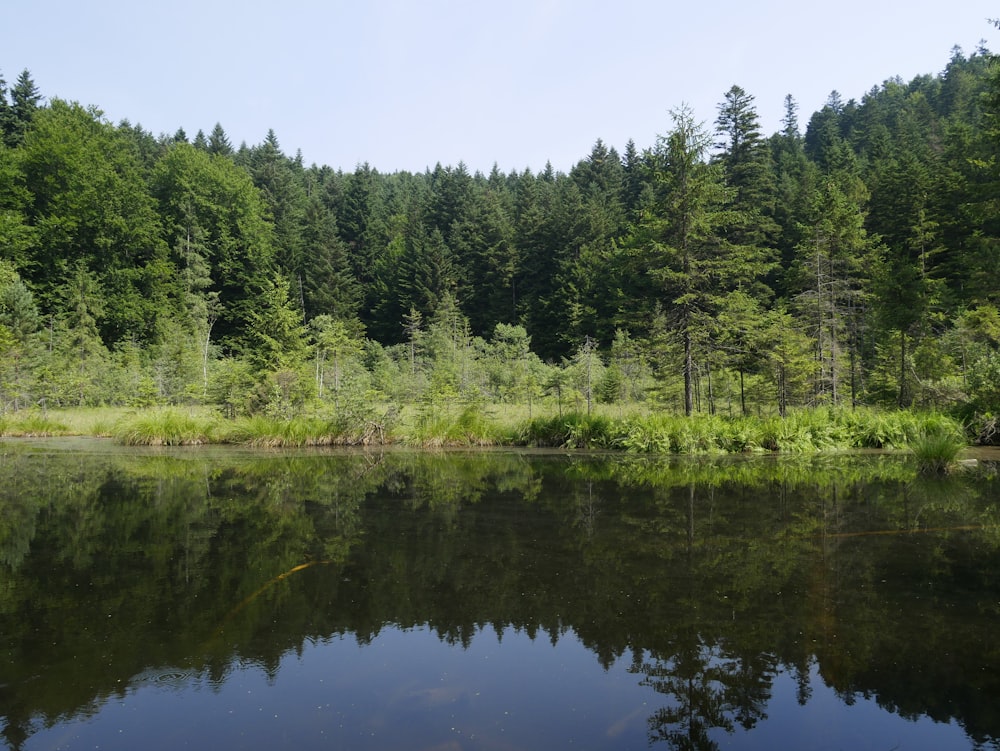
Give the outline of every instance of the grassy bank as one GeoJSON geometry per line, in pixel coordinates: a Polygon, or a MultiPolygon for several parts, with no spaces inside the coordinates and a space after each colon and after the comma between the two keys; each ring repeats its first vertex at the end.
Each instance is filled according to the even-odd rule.
{"type": "Polygon", "coordinates": [[[816,409],[792,413],[786,417],[728,417],[701,415],[690,417],[651,413],[620,418],[574,414],[559,418],[538,418],[528,422],[520,441],[521,445],[616,449],[637,453],[695,454],[775,452],[788,453],[867,449],[905,449],[925,435],[943,433],[960,436],[962,428],[957,421],[938,413],[882,412],[867,409],[849,410],[816,409]]]}
{"type": "Polygon", "coordinates": [[[938,413],[896,411],[816,409],[791,413],[786,417],[733,417],[698,415],[689,418],[647,410],[552,413],[529,415],[520,409],[478,405],[373,410],[364,416],[341,417],[318,414],[282,419],[259,416],[228,420],[205,408],[159,408],[128,412],[108,410],[25,412],[0,417],[0,436],[86,435],[109,436],[124,444],[175,446],[214,443],[269,447],[333,446],[399,444],[416,447],[470,446],[505,446],[613,450],[649,454],[799,453],[864,449],[920,449],[923,453],[943,455],[947,442],[962,448],[962,425],[952,418],[938,413]]]}

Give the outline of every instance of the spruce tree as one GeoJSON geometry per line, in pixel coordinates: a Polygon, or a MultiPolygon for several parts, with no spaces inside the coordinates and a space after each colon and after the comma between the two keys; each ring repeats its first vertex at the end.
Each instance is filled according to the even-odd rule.
{"type": "Polygon", "coordinates": [[[196,140],[196,146],[200,141],[204,142],[205,148],[212,154],[227,157],[231,157],[234,152],[232,145],[226,133],[221,124],[217,122],[211,131],[209,137],[205,140],[203,133],[199,130],[196,140]]]}
{"type": "Polygon", "coordinates": [[[38,109],[41,95],[28,70],[24,69],[10,90],[10,97],[11,101],[8,118],[6,137],[9,144],[14,145],[20,144],[38,109]]]}
{"type": "Polygon", "coordinates": [[[646,220],[652,265],[649,272],[663,287],[667,311],[683,349],[684,413],[689,416],[694,412],[695,362],[697,350],[706,346],[712,323],[712,298],[717,289],[715,262],[720,259],[719,214],[726,196],[722,172],[718,165],[707,162],[712,138],[702,124],[696,121],[690,108],[683,107],[672,112],[674,127],[668,135],[660,138],[655,156],[658,199],[653,214],[646,220]]]}

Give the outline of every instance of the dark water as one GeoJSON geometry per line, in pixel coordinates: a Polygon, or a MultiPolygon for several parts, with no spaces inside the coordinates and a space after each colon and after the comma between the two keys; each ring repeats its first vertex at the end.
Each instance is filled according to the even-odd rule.
{"type": "Polygon", "coordinates": [[[128,451],[95,441],[0,442],[0,749],[880,749],[1000,748],[1000,483],[991,462],[947,479],[920,479],[905,457],[878,455],[789,460],[681,460],[522,453],[254,453],[232,450],[128,451]]]}

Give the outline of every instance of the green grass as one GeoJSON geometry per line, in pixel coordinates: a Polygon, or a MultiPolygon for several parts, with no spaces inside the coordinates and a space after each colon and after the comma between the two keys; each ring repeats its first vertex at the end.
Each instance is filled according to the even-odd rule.
{"type": "Polygon", "coordinates": [[[407,430],[401,434],[401,440],[410,445],[426,447],[461,446],[492,446],[510,442],[500,425],[481,404],[467,404],[458,406],[446,407],[428,405],[419,410],[416,415],[412,416],[407,430]]]}
{"type": "Polygon", "coordinates": [[[959,454],[966,445],[963,432],[954,425],[944,421],[930,420],[923,427],[923,431],[910,442],[910,449],[917,462],[918,469],[924,474],[944,474],[956,467],[959,454]]]}
{"type": "Polygon", "coordinates": [[[111,436],[128,445],[195,445],[205,443],[226,443],[263,447],[339,446],[396,443],[417,447],[501,445],[623,451],[640,454],[805,453],[867,449],[901,450],[911,448],[929,452],[932,443],[944,452],[943,434],[961,443],[962,427],[956,420],[938,413],[818,408],[792,411],[786,416],[743,417],[697,414],[689,418],[643,405],[625,407],[602,405],[590,414],[580,411],[558,413],[554,405],[535,406],[530,415],[524,406],[449,403],[405,406],[366,404],[351,411],[311,413],[287,419],[257,416],[226,420],[207,407],[146,409],[141,411],[103,410],[30,411],[0,416],[0,436],[86,435],[111,436]]]}
{"type": "Polygon", "coordinates": [[[516,445],[581,449],[605,449],[621,447],[621,424],[610,417],[600,414],[590,414],[575,412],[570,412],[559,416],[534,417],[524,423],[513,441],[516,445]]]}
{"type": "Polygon", "coordinates": [[[179,409],[169,409],[150,410],[120,418],[110,429],[111,435],[125,445],[169,446],[197,445],[216,442],[217,420],[201,416],[179,409]]]}
{"type": "Polygon", "coordinates": [[[0,436],[19,437],[44,437],[72,435],[74,432],[68,424],[38,411],[32,410],[21,412],[0,416],[0,436]]]}

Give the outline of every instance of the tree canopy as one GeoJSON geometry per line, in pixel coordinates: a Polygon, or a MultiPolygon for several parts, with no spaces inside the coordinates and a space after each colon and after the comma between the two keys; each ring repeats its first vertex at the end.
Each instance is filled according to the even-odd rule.
{"type": "Polygon", "coordinates": [[[753,95],[736,84],[723,94],[710,124],[682,105],[665,121],[663,135],[645,149],[630,140],[621,152],[601,139],[566,173],[555,170],[471,173],[464,164],[384,174],[363,163],[349,173],[288,156],[272,130],[257,145],[234,148],[219,122],[189,140],[184,130],[158,136],[56,96],[46,99],[26,69],[10,84],[0,77],[0,348],[7,354],[0,383],[3,409],[33,404],[171,403],[210,399],[237,367],[249,410],[278,371],[293,374],[303,399],[343,397],[318,376],[332,330],[356,343],[337,355],[336,377],[374,400],[426,393],[448,359],[452,386],[461,397],[529,401],[546,395],[545,383],[570,382],[543,372],[570,368],[584,347],[606,368],[602,399],[648,399],[681,412],[779,410],[792,406],[857,404],[916,405],[997,411],[998,340],[989,332],[1000,305],[1000,77],[994,54],[981,48],[968,55],[956,49],[940,74],[887,80],[853,100],[834,91],[801,132],[798,105],[789,95],[780,131],[764,134],[753,95]],[[501,378],[495,366],[501,352],[516,353],[501,378]]]}

